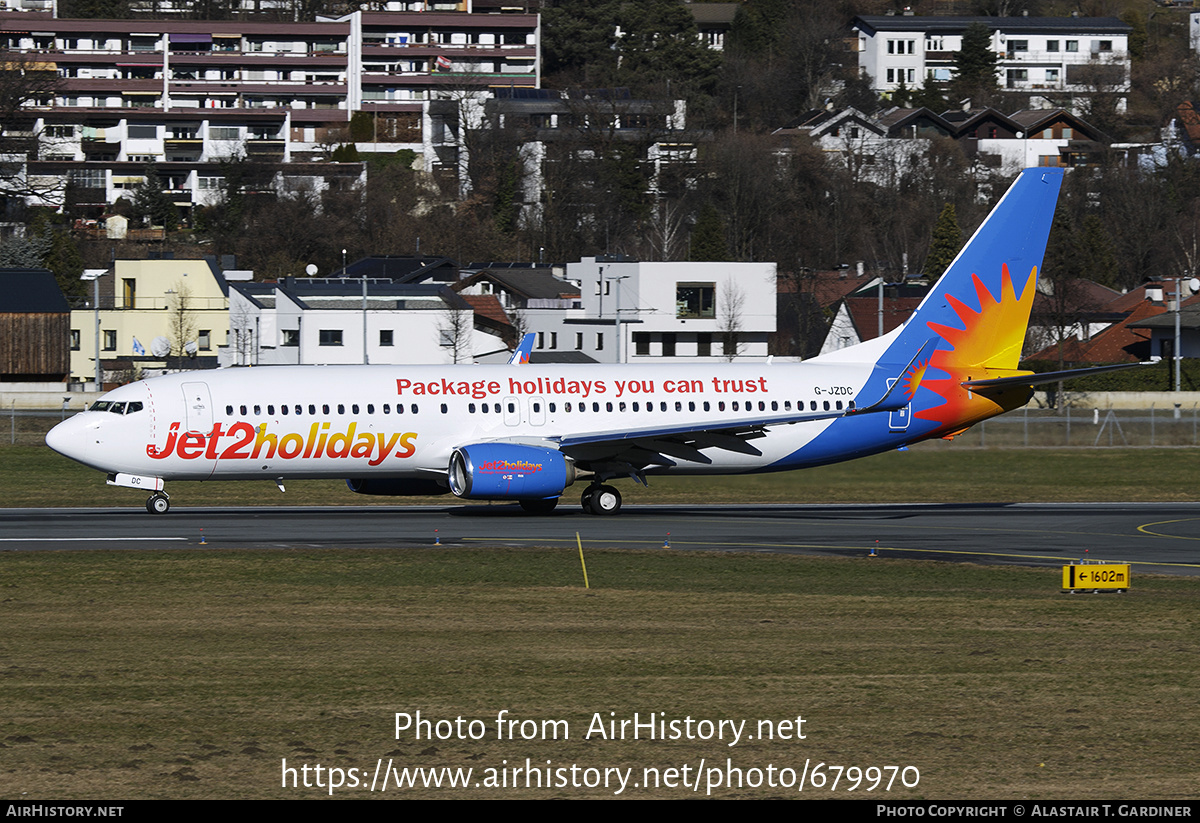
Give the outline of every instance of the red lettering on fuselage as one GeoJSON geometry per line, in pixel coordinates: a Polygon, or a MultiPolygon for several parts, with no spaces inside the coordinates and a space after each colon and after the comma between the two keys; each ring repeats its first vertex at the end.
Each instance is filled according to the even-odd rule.
{"type": "Polygon", "coordinates": [[[417,432],[375,433],[356,433],[357,423],[350,423],[344,431],[329,432],[329,423],[313,423],[307,436],[294,432],[278,434],[269,431],[266,422],[256,427],[242,420],[224,431],[218,422],[207,436],[193,431],[179,435],[180,423],[171,423],[166,443],[162,448],[150,443],[145,448],[149,457],[160,460],[173,455],[186,460],[202,458],[224,461],[270,459],[277,456],[286,460],[301,458],[365,459],[371,467],[380,466],[387,458],[406,459],[415,455],[417,432]]]}

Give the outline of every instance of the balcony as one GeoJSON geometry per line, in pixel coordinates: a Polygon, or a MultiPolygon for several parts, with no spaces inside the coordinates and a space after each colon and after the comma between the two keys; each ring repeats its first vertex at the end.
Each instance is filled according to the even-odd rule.
{"type": "Polygon", "coordinates": [[[247,155],[252,158],[263,160],[281,160],[284,156],[286,141],[279,139],[249,139],[244,144],[247,155]]]}

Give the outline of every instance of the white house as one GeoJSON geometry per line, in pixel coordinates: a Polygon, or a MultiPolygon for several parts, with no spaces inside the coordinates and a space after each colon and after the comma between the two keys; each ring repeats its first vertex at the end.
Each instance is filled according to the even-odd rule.
{"type": "Polygon", "coordinates": [[[945,81],[952,78],[955,59],[962,46],[963,32],[975,22],[989,28],[992,49],[997,55],[998,83],[1008,90],[1066,92],[1083,95],[1098,91],[1128,92],[1130,85],[1129,25],[1114,17],[980,17],[889,15],[861,15],[854,19],[860,71],[870,78],[873,90],[883,93],[894,91],[903,83],[908,89],[920,86],[928,80],[945,81]]]}
{"type": "Polygon", "coordinates": [[[229,343],[218,352],[221,366],[302,364],[307,365],[362,364],[431,364],[472,362],[476,356],[508,348],[499,335],[476,328],[474,308],[445,285],[401,285],[388,280],[367,280],[366,309],[364,313],[362,282],[351,279],[301,279],[288,277],[282,282],[233,284],[230,292],[229,343]]]}
{"type": "Polygon", "coordinates": [[[579,282],[583,315],[565,322],[572,331],[574,347],[600,362],[635,362],[646,360],[674,359],[683,362],[716,362],[737,358],[767,358],[767,337],[776,330],[776,263],[685,262],[641,262],[599,257],[568,264],[566,278],[579,282]]]}

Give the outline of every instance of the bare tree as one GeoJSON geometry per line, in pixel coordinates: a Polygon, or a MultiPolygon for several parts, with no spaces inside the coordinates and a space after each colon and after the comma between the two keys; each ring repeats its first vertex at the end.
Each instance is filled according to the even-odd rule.
{"type": "Polygon", "coordinates": [[[470,362],[474,356],[473,345],[474,315],[472,310],[447,307],[442,313],[438,327],[441,345],[448,350],[452,363],[470,362]]]}
{"type": "Polygon", "coordinates": [[[174,294],[170,302],[170,312],[168,334],[172,353],[175,357],[177,369],[183,370],[183,357],[195,355],[195,323],[191,307],[191,293],[189,287],[180,280],[174,287],[174,294]]]}
{"type": "Polygon", "coordinates": [[[720,305],[720,317],[719,326],[723,342],[723,357],[728,362],[732,362],[740,353],[742,346],[740,338],[745,297],[743,290],[731,280],[726,280],[722,287],[720,305]]]}
{"type": "Polygon", "coordinates": [[[49,105],[60,83],[52,63],[40,62],[27,54],[0,49],[0,200],[8,198],[33,198],[57,204],[62,203],[62,183],[56,178],[44,179],[28,175],[28,161],[37,159],[40,145],[48,136],[36,128],[37,117],[31,107],[49,105]]]}

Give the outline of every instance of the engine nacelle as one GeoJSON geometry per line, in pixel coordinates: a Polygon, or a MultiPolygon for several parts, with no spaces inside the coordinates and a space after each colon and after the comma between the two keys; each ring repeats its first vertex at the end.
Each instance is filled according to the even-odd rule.
{"type": "Polygon", "coordinates": [[[455,450],[450,460],[449,480],[451,491],[460,498],[496,500],[541,499],[560,496],[565,488],[574,482],[576,475],[574,462],[557,450],[533,446],[507,443],[484,443],[465,446],[455,450]]]}
{"type": "Polygon", "coordinates": [[[414,496],[441,495],[450,491],[444,484],[432,478],[411,479],[407,478],[353,478],[346,481],[348,488],[355,493],[367,495],[394,496],[414,496]]]}

